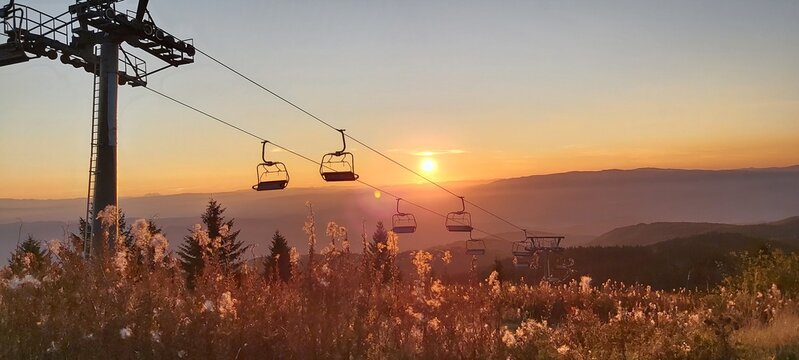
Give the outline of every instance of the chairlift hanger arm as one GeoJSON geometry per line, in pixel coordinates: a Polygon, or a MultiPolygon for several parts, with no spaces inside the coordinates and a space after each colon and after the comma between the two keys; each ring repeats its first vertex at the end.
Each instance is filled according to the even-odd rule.
{"type": "Polygon", "coordinates": [[[266,144],[270,142],[267,140],[263,140],[262,143],[262,158],[263,162],[269,166],[270,166],[273,164],[272,162],[267,160],[265,154],[266,156],[266,144]]]}
{"type": "Polygon", "coordinates": [[[149,2],[149,0],[139,0],[136,13],[136,18],[135,18],[138,22],[142,22],[144,18],[144,16],[147,12],[147,6],[149,2]]]}
{"type": "Polygon", "coordinates": [[[346,150],[346,138],[344,132],[347,130],[343,129],[337,129],[341,134],[343,147],[341,151],[336,152],[337,156],[339,156],[345,152],[346,150]]]}

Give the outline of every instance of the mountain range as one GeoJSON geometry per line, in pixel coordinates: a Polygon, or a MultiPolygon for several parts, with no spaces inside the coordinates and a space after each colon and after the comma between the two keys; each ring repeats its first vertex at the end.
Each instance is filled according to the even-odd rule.
{"type": "MultiPolygon", "coordinates": [[[[447,184],[451,189],[521,227],[538,232],[564,234],[566,246],[597,245],[646,245],[662,240],[714,231],[731,231],[725,225],[746,227],[740,233],[758,236],[761,227],[768,232],[783,226],[773,220],[799,215],[799,166],[781,168],[717,170],[642,169],[574,172],[497,180],[475,184],[447,184]],[[663,225],[663,223],[698,223],[702,225],[663,225]]],[[[226,216],[236,219],[235,227],[241,229],[241,240],[255,245],[250,254],[254,257],[265,253],[272,234],[277,228],[286,236],[291,246],[306,249],[307,236],[301,231],[308,212],[307,201],[313,205],[318,235],[323,242],[325,224],[330,220],[347,227],[355,251],[360,251],[360,234],[363,226],[369,236],[378,220],[390,224],[396,205],[395,200],[384,194],[380,196],[370,189],[351,186],[332,186],[323,188],[288,189],[278,192],[239,191],[214,194],[190,194],[121,198],[120,206],[126,212],[129,223],[138,218],[153,218],[165,231],[174,250],[193,224],[197,223],[209,199],[214,198],[227,208],[226,216]]],[[[0,254],[8,254],[19,240],[29,234],[39,239],[63,238],[66,232],[77,232],[77,220],[85,214],[85,199],[45,200],[0,199],[0,254]]],[[[402,210],[417,215],[418,232],[400,237],[400,247],[404,250],[431,248],[462,241],[467,235],[446,232],[440,216],[403,203],[402,210]]],[[[458,200],[430,185],[388,186],[390,191],[442,214],[461,208],[458,200]]],[[[472,213],[475,226],[505,244],[522,238],[522,232],[479,210],[467,207],[472,213]]],[[[788,219],[784,236],[790,238],[796,221],[788,219]]],[[[486,236],[476,231],[475,237],[486,236]]]]}

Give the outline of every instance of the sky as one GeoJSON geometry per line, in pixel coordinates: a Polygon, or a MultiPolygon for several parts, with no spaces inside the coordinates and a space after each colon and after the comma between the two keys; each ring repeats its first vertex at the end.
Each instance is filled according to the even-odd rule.
{"type": "MultiPolygon", "coordinates": [[[[799,165],[799,8],[798,1],[257,1],[151,0],[149,9],[158,25],[181,38],[193,38],[195,45],[360,140],[438,181],[471,181],[580,170],[650,167],[715,169],[799,165]]],[[[0,68],[0,198],[72,198],[86,196],[91,116],[92,76],[56,61],[39,59],[0,68]]],[[[260,161],[260,142],[140,88],[121,87],[119,103],[119,196],[246,190],[256,181],[255,167],[260,161]]],[[[341,147],[339,135],[198,54],[194,64],[166,70],[149,78],[149,86],[313,159],[341,147]]],[[[416,183],[419,179],[356,144],[350,143],[360,177],[374,185],[416,183]]],[[[269,158],[285,162],[291,174],[291,187],[348,186],[324,184],[315,166],[286,152],[269,152],[269,158]]],[[[62,13],[70,1],[21,1],[50,14],[62,13]]],[[[155,58],[143,56],[151,69],[160,66],[155,58]]],[[[136,8],[134,0],[119,3],[117,8],[136,8]]]]}

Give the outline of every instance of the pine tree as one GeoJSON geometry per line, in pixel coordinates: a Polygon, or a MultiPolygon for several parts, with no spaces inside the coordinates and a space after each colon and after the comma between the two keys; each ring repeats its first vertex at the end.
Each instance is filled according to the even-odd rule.
{"type": "Polygon", "coordinates": [[[372,236],[372,241],[369,245],[367,250],[373,262],[372,266],[375,272],[382,274],[382,282],[388,282],[391,278],[391,255],[388,248],[388,232],[381,220],[377,224],[376,229],[372,236]]]}
{"type": "Polygon", "coordinates": [[[284,282],[288,282],[291,277],[290,249],[284,236],[277,229],[272,238],[272,243],[270,247],[270,255],[266,257],[264,262],[265,274],[264,274],[267,279],[271,279],[274,274],[277,274],[277,277],[284,282]]]}
{"type": "MultiPolygon", "coordinates": [[[[69,237],[74,244],[80,244],[84,246],[91,243],[92,240],[84,238],[84,234],[91,236],[92,232],[92,222],[88,221],[81,216],[79,219],[79,228],[77,233],[71,233],[69,237]]],[[[119,212],[119,221],[118,223],[120,236],[128,248],[132,248],[131,230],[131,226],[127,225],[125,212],[121,210],[119,212]]]]}
{"type": "Polygon", "coordinates": [[[214,261],[218,264],[220,271],[225,275],[238,275],[244,262],[242,258],[248,246],[244,246],[243,241],[237,240],[240,230],[232,231],[234,224],[234,218],[226,221],[223,215],[226,209],[213,199],[210,200],[205,212],[201,217],[208,238],[213,242],[218,239],[218,246],[203,246],[197,233],[193,233],[184,237],[184,242],[180,247],[178,253],[182,267],[186,272],[190,280],[201,274],[205,266],[206,259],[214,261]]]}
{"type": "Polygon", "coordinates": [[[40,242],[29,235],[27,239],[20,244],[18,244],[9,261],[9,267],[13,273],[17,275],[26,274],[35,274],[39,273],[45,268],[49,261],[49,257],[46,251],[42,247],[40,242]]]}
{"type": "Polygon", "coordinates": [[[497,280],[501,282],[505,280],[506,276],[503,264],[500,260],[495,258],[493,267],[493,271],[496,271],[498,275],[497,280]]]}

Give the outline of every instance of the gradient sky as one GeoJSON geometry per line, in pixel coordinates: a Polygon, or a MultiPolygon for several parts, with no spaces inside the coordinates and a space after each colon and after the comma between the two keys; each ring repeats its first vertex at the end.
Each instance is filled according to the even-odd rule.
{"type": "MultiPolygon", "coordinates": [[[[249,1],[152,0],[149,7],[158,25],[181,37],[193,37],[197,46],[348,132],[416,168],[427,150],[439,164],[433,178],[444,181],[487,179],[576,170],[647,167],[708,168],[766,167],[799,164],[799,1],[249,1]]],[[[0,69],[0,198],[60,198],[85,196],[89,148],[92,77],[57,61],[41,59],[0,69]]],[[[119,184],[121,197],[153,193],[214,192],[246,189],[255,182],[255,166],[260,160],[259,142],[141,89],[122,87],[119,104],[119,184]]],[[[199,55],[195,64],[158,73],[148,80],[151,87],[186,101],[275,142],[315,158],[341,147],[338,135],[199,55]]],[[[352,143],[361,178],[376,184],[413,183],[418,179],[352,143]]],[[[292,187],[325,186],[313,165],[278,151],[272,156],[285,162],[292,174],[292,187]]],[[[22,1],[52,14],[63,12],[70,1],[22,1]]],[[[135,0],[119,3],[120,8],[135,8],[135,0]]],[[[155,59],[147,58],[151,69],[159,66],[155,59]]]]}

